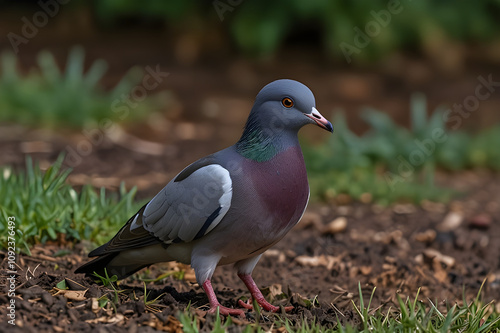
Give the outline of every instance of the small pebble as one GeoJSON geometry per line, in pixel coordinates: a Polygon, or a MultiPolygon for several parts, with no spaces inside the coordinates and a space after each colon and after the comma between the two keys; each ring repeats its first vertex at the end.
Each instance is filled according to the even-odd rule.
{"type": "Polygon", "coordinates": [[[470,219],[469,223],[469,227],[473,228],[482,229],[487,229],[491,226],[492,222],[492,217],[486,213],[482,213],[482,214],[477,215],[470,219]]]}
{"type": "Polygon", "coordinates": [[[32,310],[32,306],[27,300],[23,300],[18,303],[19,304],[19,308],[22,309],[27,310],[25,311],[31,312],[32,310]]]}
{"type": "Polygon", "coordinates": [[[102,292],[101,291],[97,285],[91,285],[85,294],[85,297],[90,298],[98,298],[102,296],[102,292]]]}
{"type": "Polygon", "coordinates": [[[24,298],[29,299],[33,299],[41,297],[41,296],[45,291],[40,286],[36,285],[25,289],[21,289],[20,292],[23,296],[24,298]]]}
{"type": "Polygon", "coordinates": [[[455,262],[454,258],[450,256],[444,255],[440,252],[434,249],[429,248],[423,251],[424,259],[431,260],[433,261],[436,260],[443,264],[444,264],[448,267],[450,267],[454,266],[455,262]]]}
{"type": "Polygon", "coordinates": [[[416,234],[415,236],[415,240],[419,242],[426,243],[432,243],[436,238],[436,231],[432,229],[428,229],[428,230],[416,234]]]}
{"type": "Polygon", "coordinates": [[[49,307],[54,303],[54,298],[50,293],[46,292],[41,294],[42,301],[49,307]]]}
{"type": "Polygon", "coordinates": [[[443,220],[437,227],[438,230],[444,232],[456,230],[461,225],[463,220],[463,216],[461,213],[455,212],[449,212],[445,217],[443,220]]]}
{"type": "Polygon", "coordinates": [[[338,217],[332,221],[323,229],[323,233],[326,234],[334,234],[342,232],[346,230],[347,226],[347,218],[343,217],[338,217]]]}

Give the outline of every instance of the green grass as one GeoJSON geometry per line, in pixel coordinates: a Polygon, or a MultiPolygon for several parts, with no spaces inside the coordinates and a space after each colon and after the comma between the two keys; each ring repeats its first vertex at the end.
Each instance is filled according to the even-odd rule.
{"type": "MultiPolygon", "coordinates": [[[[425,302],[418,300],[419,290],[414,299],[408,298],[404,300],[397,294],[398,305],[394,308],[386,306],[375,310],[370,308],[375,291],[374,288],[366,308],[361,291],[361,287],[359,284],[359,303],[352,302],[353,310],[358,316],[354,319],[361,323],[357,325],[349,323],[342,325],[339,317],[334,327],[323,326],[315,320],[309,321],[304,319],[294,322],[285,317],[276,316],[274,321],[268,322],[261,325],[251,324],[244,327],[238,326],[232,322],[230,318],[225,319],[217,314],[213,323],[206,321],[203,325],[203,331],[221,332],[235,330],[246,332],[269,332],[271,328],[276,329],[285,328],[287,332],[307,333],[312,332],[328,332],[351,333],[359,332],[370,333],[375,332],[379,333],[408,332],[478,333],[483,332],[500,332],[500,314],[495,311],[493,302],[485,304],[480,299],[481,290],[479,291],[476,298],[468,303],[464,300],[462,305],[456,304],[447,308],[446,312],[440,311],[431,300],[425,302]]],[[[177,316],[187,332],[200,332],[200,321],[190,312],[189,307],[183,312],[179,312],[177,316]]]]}
{"type": "Polygon", "coordinates": [[[355,199],[360,199],[364,193],[370,193],[375,203],[388,204],[398,201],[420,202],[424,199],[435,201],[449,201],[455,193],[448,189],[436,186],[434,179],[437,170],[454,171],[476,168],[484,168],[500,171],[500,150],[496,149],[490,142],[500,142],[500,126],[495,126],[475,134],[459,130],[448,130],[443,108],[438,108],[428,117],[425,97],[420,94],[414,94],[410,103],[411,129],[396,124],[386,113],[371,109],[364,110],[361,117],[371,128],[361,137],[350,131],[342,112],[336,113],[333,120],[335,131],[324,144],[314,147],[305,142],[303,148],[310,179],[312,197],[318,199],[332,199],[341,193],[346,194],[355,199]]]}
{"type": "Polygon", "coordinates": [[[68,126],[75,128],[81,128],[92,125],[100,125],[99,121],[130,121],[143,117],[157,105],[156,99],[149,96],[126,113],[123,111],[126,105],[125,101],[133,88],[142,80],[142,71],[134,67],[114,88],[108,91],[104,89],[100,82],[107,70],[107,65],[105,61],[100,59],[93,62],[88,69],[84,72],[84,50],[80,47],[74,47],[69,53],[65,69],[60,70],[53,55],[45,50],[39,53],[37,59],[37,67],[25,74],[21,73],[18,67],[17,59],[12,53],[4,52],[0,58],[0,121],[8,121],[30,126],[40,127],[57,128],[68,126]]]}
{"type": "MultiPolygon", "coordinates": [[[[353,303],[353,307],[360,318],[362,322],[360,332],[462,332],[492,332],[496,330],[500,330],[500,318],[498,313],[494,313],[494,306],[493,302],[484,305],[480,300],[480,295],[481,291],[478,292],[476,299],[468,304],[466,300],[463,301],[463,305],[454,305],[450,308],[448,308],[447,313],[443,313],[429,300],[427,304],[418,300],[419,290],[413,301],[409,298],[402,300],[400,296],[396,295],[398,302],[398,308],[392,311],[388,310],[386,315],[379,311],[375,314],[371,313],[370,305],[375,291],[375,288],[365,309],[363,298],[360,296],[359,306],[353,303]]],[[[359,294],[361,295],[361,286],[359,285],[359,294]]],[[[339,330],[342,332],[347,332],[347,330],[339,330]]]]}
{"type": "MultiPolygon", "coordinates": [[[[61,164],[64,157],[61,155],[55,164],[50,167],[44,172],[28,157],[26,163],[26,170],[22,172],[14,172],[11,168],[7,167],[0,169],[0,214],[5,222],[9,216],[15,216],[18,247],[28,253],[30,247],[37,243],[44,243],[50,240],[56,240],[59,234],[65,234],[67,240],[89,240],[100,245],[109,239],[109,233],[104,231],[117,230],[141,207],[141,203],[134,202],[135,188],[127,192],[122,182],[118,193],[107,194],[105,189],[96,190],[91,185],[86,185],[78,192],[70,185],[65,182],[71,170],[61,170],[61,164]]],[[[7,224],[1,223],[0,228],[0,234],[6,234],[7,224]]],[[[7,244],[1,243],[2,248],[7,244]]]]}

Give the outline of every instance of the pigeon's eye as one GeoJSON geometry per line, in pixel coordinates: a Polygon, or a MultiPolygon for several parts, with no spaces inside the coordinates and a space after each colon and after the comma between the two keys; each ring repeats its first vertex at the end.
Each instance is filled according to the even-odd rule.
{"type": "Polygon", "coordinates": [[[293,100],[290,98],[286,97],[284,98],[283,98],[281,102],[283,106],[287,108],[291,108],[294,104],[293,100]]]}

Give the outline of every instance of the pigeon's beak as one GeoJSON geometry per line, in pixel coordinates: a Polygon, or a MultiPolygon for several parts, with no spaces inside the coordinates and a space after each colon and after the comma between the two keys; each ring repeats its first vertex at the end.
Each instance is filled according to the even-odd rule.
{"type": "Polygon", "coordinates": [[[325,118],[321,115],[319,111],[314,107],[312,107],[312,111],[310,115],[306,113],[304,115],[310,118],[320,127],[333,133],[333,127],[331,123],[325,118]]]}

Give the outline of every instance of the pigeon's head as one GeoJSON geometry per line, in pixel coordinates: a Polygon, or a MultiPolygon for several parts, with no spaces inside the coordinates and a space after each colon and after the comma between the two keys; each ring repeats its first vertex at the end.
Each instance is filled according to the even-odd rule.
{"type": "Polygon", "coordinates": [[[267,131],[278,133],[284,130],[298,131],[303,126],[309,124],[314,124],[328,131],[333,132],[333,127],[331,123],[321,115],[316,108],[314,95],[308,87],[301,83],[293,80],[285,79],[281,79],[272,82],[268,84],[258,93],[249,120],[256,118],[252,120],[259,122],[261,127],[267,131]]]}
{"type": "Polygon", "coordinates": [[[300,128],[308,124],[314,124],[333,133],[333,125],[321,115],[315,107],[315,97],[308,87],[294,80],[283,79],[274,81],[265,86],[258,94],[245,126],[242,136],[236,144],[236,149],[242,156],[259,162],[269,160],[289,147],[300,145],[296,134],[300,128]]]}

